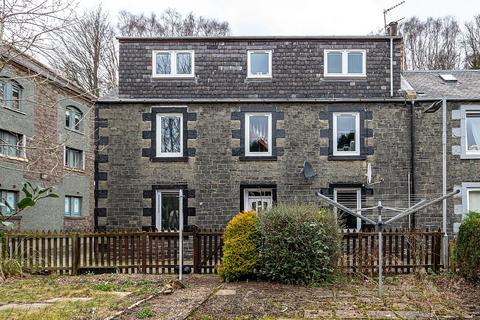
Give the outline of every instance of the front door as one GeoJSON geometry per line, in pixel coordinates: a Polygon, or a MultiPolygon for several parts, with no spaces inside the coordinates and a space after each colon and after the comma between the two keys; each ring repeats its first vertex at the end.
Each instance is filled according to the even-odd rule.
{"type": "Polygon", "coordinates": [[[272,207],[272,189],[245,189],[244,197],[245,201],[244,205],[245,211],[253,210],[258,212],[259,211],[266,210],[272,207]]]}
{"type": "Polygon", "coordinates": [[[181,203],[182,199],[182,190],[156,190],[156,228],[159,230],[179,230],[179,218],[183,212],[183,207],[181,203]]]}

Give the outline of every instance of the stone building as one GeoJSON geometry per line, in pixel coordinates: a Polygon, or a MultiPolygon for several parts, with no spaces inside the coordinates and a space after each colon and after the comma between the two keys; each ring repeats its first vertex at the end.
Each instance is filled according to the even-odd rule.
{"type": "MultiPolygon", "coordinates": [[[[414,72],[402,77],[402,38],[395,36],[348,37],[232,37],[208,38],[120,38],[119,95],[101,98],[96,105],[98,151],[96,158],[96,201],[95,224],[97,228],[147,228],[168,229],[178,227],[178,215],[183,214],[186,226],[223,227],[234,214],[241,210],[267,208],[277,202],[320,202],[315,193],[319,191],[352,208],[370,207],[380,200],[390,207],[405,208],[424,198],[435,198],[442,194],[442,146],[439,113],[423,113],[445,95],[420,95],[414,72]],[[305,168],[311,166],[313,176],[304,174],[305,168]]],[[[462,159],[461,170],[455,169],[462,156],[449,153],[449,188],[480,180],[477,161],[462,159]]],[[[442,227],[442,207],[438,204],[402,220],[394,226],[442,227]]],[[[449,200],[447,229],[450,233],[458,221],[459,199],[449,200]]],[[[359,219],[343,215],[346,228],[366,228],[359,219]]],[[[450,130],[448,147],[458,153],[460,141],[450,130]]],[[[462,98],[449,102],[450,108],[458,108],[462,98]]],[[[460,120],[453,120],[455,134],[459,134],[460,120]]]]}
{"type": "MultiPolygon", "coordinates": [[[[13,207],[23,195],[21,191],[22,186],[26,181],[42,187],[54,187],[54,192],[61,196],[57,199],[46,199],[38,203],[35,207],[26,209],[21,215],[11,218],[20,229],[53,230],[88,228],[93,227],[94,195],[94,96],[56,74],[39,61],[11,49],[3,48],[0,63],[0,197],[3,202],[7,202],[13,207]]],[[[3,214],[8,215],[8,208],[2,206],[3,214]]]]}
{"type": "MultiPolygon", "coordinates": [[[[445,99],[446,167],[445,183],[447,190],[460,189],[461,193],[453,198],[447,200],[447,226],[449,231],[456,232],[463,218],[471,211],[480,211],[480,70],[436,70],[434,71],[406,71],[404,76],[408,83],[416,93],[416,104],[414,122],[414,143],[415,192],[422,194],[441,194],[443,185],[442,150],[443,99],[445,99]]],[[[432,207],[427,214],[417,215],[418,225],[431,224],[432,221],[437,221],[436,226],[441,225],[442,204],[432,207]]]]}

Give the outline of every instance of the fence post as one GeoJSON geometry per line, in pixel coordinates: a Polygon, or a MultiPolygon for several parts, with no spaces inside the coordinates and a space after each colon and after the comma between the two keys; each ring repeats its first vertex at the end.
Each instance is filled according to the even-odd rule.
{"type": "Polygon", "coordinates": [[[146,248],[147,238],[147,234],[148,233],[144,232],[142,234],[142,249],[141,253],[142,257],[142,273],[145,274],[147,273],[147,252],[146,248]]]}
{"type": "MultiPolygon", "coordinates": [[[[435,256],[434,263],[434,271],[435,273],[439,273],[440,269],[440,260],[442,252],[442,248],[441,243],[443,239],[443,236],[440,230],[435,234],[435,246],[434,251],[435,253],[434,258],[435,256]]],[[[445,270],[447,267],[448,266],[444,266],[445,270]]]]}
{"type": "Polygon", "coordinates": [[[79,238],[77,234],[73,234],[71,238],[72,254],[72,260],[71,271],[72,275],[76,275],[78,274],[79,264],[80,259],[79,256],[80,253],[79,238]]]}
{"type": "Polygon", "coordinates": [[[200,266],[200,241],[198,233],[198,229],[197,225],[192,227],[193,247],[193,265],[194,273],[201,273],[200,266]]]}

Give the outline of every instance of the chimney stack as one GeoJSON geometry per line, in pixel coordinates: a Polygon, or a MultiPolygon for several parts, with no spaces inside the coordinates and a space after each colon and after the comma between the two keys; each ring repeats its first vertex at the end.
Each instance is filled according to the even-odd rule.
{"type": "Polygon", "coordinates": [[[398,22],[394,21],[388,24],[388,32],[389,36],[397,36],[398,22]]]}

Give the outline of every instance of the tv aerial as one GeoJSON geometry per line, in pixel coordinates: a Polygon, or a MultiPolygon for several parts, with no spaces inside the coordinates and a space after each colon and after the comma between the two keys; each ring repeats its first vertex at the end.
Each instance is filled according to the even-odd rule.
{"type": "MultiPolygon", "coordinates": [[[[387,15],[389,12],[405,3],[407,1],[403,1],[399,2],[393,6],[389,8],[383,10],[384,22],[384,26],[385,34],[388,35],[387,15]]],[[[405,18],[401,18],[401,19],[395,21],[398,22],[404,19],[405,18]]]]}

